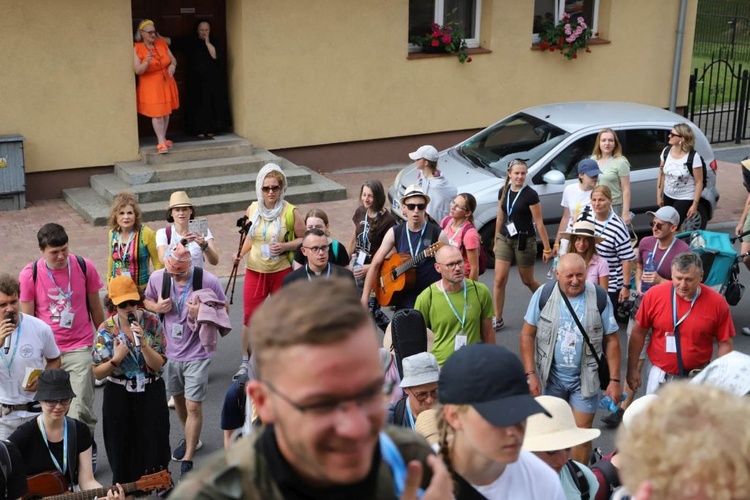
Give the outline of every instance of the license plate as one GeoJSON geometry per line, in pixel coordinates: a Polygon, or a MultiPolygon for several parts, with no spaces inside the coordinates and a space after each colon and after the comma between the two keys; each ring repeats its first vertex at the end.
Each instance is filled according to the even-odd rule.
{"type": "Polygon", "coordinates": [[[396,199],[393,199],[392,206],[392,210],[398,214],[401,214],[401,206],[400,202],[396,199]]]}

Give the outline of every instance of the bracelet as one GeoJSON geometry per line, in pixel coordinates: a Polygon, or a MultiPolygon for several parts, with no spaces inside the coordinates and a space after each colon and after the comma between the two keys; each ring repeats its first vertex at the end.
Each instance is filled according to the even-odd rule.
{"type": "Polygon", "coordinates": [[[553,248],[559,247],[560,246],[559,243],[555,243],[553,246],[553,248]]]}
{"type": "Polygon", "coordinates": [[[620,383],[621,381],[620,379],[612,378],[610,378],[610,382],[615,382],[620,383]]]}
{"type": "Polygon", "coordinates": [[[108,360],[110,361],[111,365],[115,367],[115,368],[119,368],[120,366],[120,364],[112,359],[108,360]]]}
{"type": "Polygon", "coordinates": [[[546,249],[542,251],[544,252],[542,253],[548,254],[553,252],[553,250],[551,249],[546,249]]]}
{"type": "Polygon", "coordinates": [[[530,375],[535,374],[535,370],[532,370],[527,372],[524,374],[528,377],[530,375]]]}
{"type": "Polygon", "coordinates": [[[209,246],[207,241],[203,241],[205,242],[201,245],[199,245],[202,251],[205,252],[208,247],[209,246]]]}

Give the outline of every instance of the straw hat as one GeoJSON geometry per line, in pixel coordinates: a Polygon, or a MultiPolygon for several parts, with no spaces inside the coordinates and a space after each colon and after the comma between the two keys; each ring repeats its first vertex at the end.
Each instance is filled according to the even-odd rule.
{"type": "Polygon", "coordinates": [[[575,223],[571,231],[567,232],[561,233],[561,238],[569,239],[573,236],[586,237],[590,237],[594,239],[596,245],[606,240],[605,239],[596,235],[595,224],[587,220],[582,220],[575,223]]]}
{"type": "Polygon", "coordinates": [[[741,161],[741,165],[747,169],[750,170],[750,157],[741,161]]]}
{"type": "Polygon", "coordinates": [[[417,417],[415,424],[415,431],[424,437],[431,446],[437,444],[439,437],[437,422],[437,411],[434,409],[428,409],[421,412],[417,417]]]}
{"type": "Polygon", "coordinates": [[[169,204],[167,208],[168,211],[174,208],[179,207],[186,207],[184,206],[192,207],[193,205],[189,197],[185,191],[178,191],[172,193],[170,197],[169,204]]]}
{"type": "Polygon", "coordinates": [[[551,419],[543,414],[532,415],[527,419],[527,423],[523,448],[531,452],[552,451],[562,450],[588,442],[598,437],[602,432],[598,429],[587,429],[577,427],[572,410],[568,403],[563,399],[551,396],[540,396],[535,398],[551,415],[551,419]]]}
{"type": "Polygon", "coordinates": [[[429,205],[431,199],[424,191],[419,185],[413,184],[406,188],[405,192],[400,198],[399,202],[403,205],[408,198],[415,197],[419,196],[424,198],[427,205],[429,205]]]}

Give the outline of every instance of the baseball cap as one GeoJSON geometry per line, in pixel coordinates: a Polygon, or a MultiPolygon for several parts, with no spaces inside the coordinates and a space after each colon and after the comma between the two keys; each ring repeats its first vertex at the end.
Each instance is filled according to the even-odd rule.
{"type": "Polygon", "coordinates": [[[648,211],[647,214],[665,222],[678,226],[680,222],[680,218],[679,214],[676,209],[670,206],[666,206],[659,208],[656,212],[648,211]]]}
{"type": "Polygon", "coordinates": [[[598,437],[602,432],[598,429],[577,427],[571,406],[561,398],[550,396],[540,396],[535,398],[553,417],[547,418],[540,414],[533,415],[528,418],[523,445],[524,449],[534,452],[562,450],[588,442],[598,437]]]}
{"type": "Polygon", "coordinates": [[[588,158],[580,161],[577,166],[577,171],[579,175],[584,174],[590,177],[601,175],[601,172],[596,161],[592,159],[588,158]]]}
{"type": "Polygon", "coordinates": [[[471,405],[486,421],[497,427],[507,427],[518,423],[537,413],[542,413],[551,416],[530,394],[522,363],[516,355],[502,346],[486,344],[471,344],[460,349],[450,356],[443,364],[438,383],[438,401],[444,404],[471,405]]]}
{"type": "Polygon", "coordinates": [[[437,360],[433,354],[427,352],[423,352],[404,358],[402,362],[404,376],[400,383],[400,387],[405,388],[413,387],[430,383],[438,382],[439,376],[439,368],[437,360]]]}
{"type": "Polygon", "coordinates": [[[426,195],[421,187],[415,184],[413,184],[406,188],[404,193],[400,199],[400,203],[403,205],[406,199],[411,197],[420,196],[425,199],[425,203],[429,205],[431,198],[427,195],[426,195]]]}
{"type": "Polygon", "coordinates": [[[421,159],[425,159],[432,162],[438,162],[438,151],[433,146],[429,145],[423,145],[415,151],[408,154],[410,158],[415,161],[421,159]]]}
{"type": "Polygon", "coordinates": [[[141,300],[138,288],[130,276],[117,276],[111,280],[108,286],[108,294],[110,299],[115,306],[125,301],[139,301],[141,300]]]}

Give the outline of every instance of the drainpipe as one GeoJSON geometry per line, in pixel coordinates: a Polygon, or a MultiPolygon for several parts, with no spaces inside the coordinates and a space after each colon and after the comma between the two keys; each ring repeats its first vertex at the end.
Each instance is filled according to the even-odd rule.
{"type": "Polygon", "coordinates": [[[686,13],[688,0],[681,0],[680,7],[674,60],[671,91],[669,108],[671,112],[676,112],[676,105],[679,81],[680,70],[686,19],[686,13]]]}

